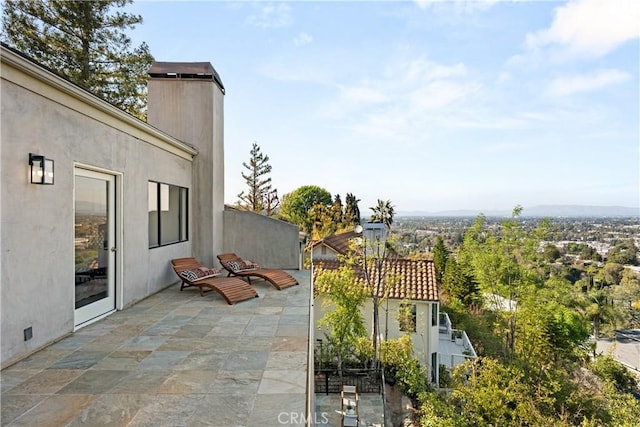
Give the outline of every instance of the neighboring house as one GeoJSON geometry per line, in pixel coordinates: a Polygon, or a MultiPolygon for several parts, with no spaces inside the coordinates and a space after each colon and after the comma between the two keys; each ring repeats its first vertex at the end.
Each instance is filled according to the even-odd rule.
{"type": "Polygon", "coordinates": [[[224,160],[223,103],[225,91],[222,81],[210,63],[155,63],[149,71],[148,96],[148,123],[135,118],[3,44],[1,48],[0,243],[1,352],[0,367],[4,367],[117,310],[121,310],[175,283],[177,279],[169,264],[172,258],[195,256],[208,265],[217,265],[215,254],[234,251],[268,266],[295,269],[300,265],[299,227],[242,212],[224,209],[224,160]],[[31,183],[49,180],[52,185],[31,183]]]}
{"type": "MultiPolygon", "coordinates": [[[[415,260],[390,258],[384,260],[382,266],[383,276],[396,278],[391,281],[386,280],[388,298],[383,300],[379,308],[379,332],[382,339],[387,338],[391,339],[400,337],[404,333],[411,334],[414,346],[414,354],[421,363],[429,369],[429,374],[432,382],[437,383],[438,379],[438,370],[431,367],[439,366],[439,290],[437,285],[434,265],[432,260],[415,260]],[[398,313],[402,304],[407,304],[409,310],[412,314],[412,328],[408,328],[398,322],[398,313]]],[[[319,320],[330,307],[324,307],[323,302],[323,297],[317,297],[314,304],[316,327],[316,336],[320,337],[324,336],[323,330],[316,325],[319,320]]],[[[339,261],[333,260],[314,260],[314,275],[321,269],[337,269],[343,264],[339,261]]],[[[364,305],[362,314],[368,330],[372,330],[372,301],[368,300],[364,305]]],[[[365,284],[363,268],[356,268],[356,276],[361,284],[365,284]]],[[[373,267],[369,270],[373,272],[373,267]]]]}
{"type": "MultiPolygon", "coordinates": [[[[393,250],[383,262],[383,274],[398,279],[388,284],[388,299],[384,300],[379,308],[380,334],[382,338],[398,338],[401,334],[410,333],[414,346],[414,353],[420,362],[429,369],[429,374],[432,382],[438,383],[439,370],[431,367],[442,365],[453,367],[476,355],[475,351],[465,331],[454,329],[447,314],[440,312],[439,287],[436,280],[435,267],[432,260],[414,260],[398,258],[393,250]],[[413,315],[413,331],[408,331],[398,320],[398,313],[402,304],[407,304],[409,310],[413,315]]],[[[311,244],[315,275],[319,268],[337,269],[342,265],[338,258],[349,253],[351,239],[361,238],[361,233],[352,231],[329,236],[311,244]]],[[[323,306],[322,298],[317,298],[318,302],[314,304],[316,328],[316,336],[324,336],[323,331],[316,324],[328,309],[323,306]]],[[[372,301],[367,301],[362,312],[368,330],[372,330],[372,301]]],[[[355,271],[358,278],[364,285],[364,270],[360,268],[355,271]]]]}
{"type": "Polygon", "coordinates": [[[353,239],[361,237],[362,233],[358,233],[354,231],[350,231],[333,235],[311,242],[312,260],[337,260],[339,256],[343,256],[347,254],[349,250],[350,244],[353,239]]]}
{"type": "MultiPolygon", "coordinates": [[[[339,256],[347,255],[351,246],[351,242],[355,239],[361,238],[362,234],[355,231],[350,231],[328,236],[319,240],[313,241],[310,246],[311,246],[313,260],[337,260],[339,256]]],[[[388,258],[397,257],[396,251],[390,251],[386,254],[388,258]]]]}

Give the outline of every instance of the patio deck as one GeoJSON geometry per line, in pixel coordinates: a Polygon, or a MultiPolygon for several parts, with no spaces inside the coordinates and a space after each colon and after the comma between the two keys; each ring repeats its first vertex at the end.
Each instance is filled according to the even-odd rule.
{"type": "Polygon", "coordinates": [[[306,413],[310,279],[308,270],[288,271],[299,280],[300,285],[279,291],[267,282],[254,280],[254,286],[261,297],[230,306],[214,291],[200,297],[197,290],[179,291],[179,285],[174,285],[126,309],[88,326],[0,372],[1,394],[0,425],[7,426],[247,426],[302,425],[306,413]]]}

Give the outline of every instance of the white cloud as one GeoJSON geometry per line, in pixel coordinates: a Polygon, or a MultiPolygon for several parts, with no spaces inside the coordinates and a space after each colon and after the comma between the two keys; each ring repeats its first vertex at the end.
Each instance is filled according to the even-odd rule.
{"type": "Polygon", "coordinates": [[[304,32],[300,32],[299,34],[295,36],[294,40],[294,44],[297,46],[302,46],[310,43],[313,41],[313,37],[310,35],[304,32]]]}
{"type": "Polygon", "coordinates": [[[259,13],[248,16],[245,21],[246,24],[262,28],[279,28],[289,26],[292,22],[291,9],[289,5],[285,3],[278,3],[274,4],[268,4],[261,7],[259,13]]]}
{"type": "Polygon", "coordinates": [[[468,110],[468,103],[474,104],[483,88],[481,84],[468,79],[466,66],[461,63],[450,65],[433,62],[422,58],[414,58],[403,61],[395,60],[377,76],[364,78],[356,83],[344,83],[336,84],[339,90],[337,98],[323,108],[321,112],[323,116],[341,119],[343,127],[360,136],[377,139],[391,138],[397,141],[414,141],[434,131],[433,125],[437,124],[446,126],[446,118],[459,115],[462,110],[468,110]]]}
{"type": "Polygon", "coordinates": [[[600,57],[612,51],[620,45],[630,40],[640,38],[640,1],[634,0],[575,0],[557,8],[553,22],[549,28],[527,35],[525,44],[528,49],[534,51],[538,49],[555,46],[565,48],[570,54],[591,57],[600,57]]]}
{"type": "Polygon", "coordinates": [[[552,81],[547,89],[546,94],[553,96],[565,96],[581,92],[587,92],[597,90],[613,84],[624,82],[630,78],[629,73],[614,69],[605,69],[594,73],[588,74],[558,77],[552,81]]]}
{"type": "Polygon", "coordinates": [[[440,64],[420,58],[407,61],[398,61],[387,67],[380,76],[372,78],[366,78],[355,84],[337,84],[339,91],[339,97],[337,103],[342,111],[340,115],[344,114],[344,108],[362,108],[375,104],[380,108],[387,110],[393,109],[403,111],[407,115],[411,116],[422,113],[427,110],[433,110],[443,108],[464,97],[473,91],[473,85],[460,81],[459,77],[465,77],[467,73],[466,65],[459,63],[451,66],[440,64]]]}

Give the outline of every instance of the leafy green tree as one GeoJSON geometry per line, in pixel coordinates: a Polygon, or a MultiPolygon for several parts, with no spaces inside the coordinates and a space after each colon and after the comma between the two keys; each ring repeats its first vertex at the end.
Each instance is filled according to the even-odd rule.
{"type": "Polygon", "coordinates": [[[522,302],[517,321],[517,327],[516,353],[518,360],[525,363],[525,365],[537,368],[555,363],[565,363],[569,361],[577,361],[584,357],[581,346],[589,336],[589,331],[586,320],[574,310],[551,299],[547,300],[541,295],[536,293],[530,301],[522,302]]]}
{"type": "Polygon", "coordinates": [[[360,211],[358,205],[358,203],[361,201],[355,197],[352,193],[347,193],[345,201],[345,209],[343,221],[345,228],[350,228],[361,223],[360,211]]]}
{"type": "Polygon", "coordinates": [[[640,328],[640,279],[639,274],[630,269],[624,269],[619,285],[613,291],[613,296],[615,300],[619,305],[622,316],[625,322],[624,328],[640,328]]]}
{"type": "Polygon", "coordinates": [[[526,381],[524,372],[515,365],[505,365],[494,359],[488,358],[483,358],[481,363],[475,363],[468,369],[457,368],[454,372],[454,390],[451,397],[451,403],[459,406],[459,410],[467,421],[467,425],[479,426],[546,425],[546,418],[532,402],[532,393],[526,381]]]}
{"type": "Polygon", "coordinates": [[[314,222],[311,210],[319,204],[329,207],[332,202],[332,196],[326,189],[313,185],[306,185],[298,188],[292,192],[284,195],[280,208],[280,215],[283,219],[299,226],[307,233],[312,234],[314,222]]]}
{"type": "Polygon", "coordinates": [[[366,330],[361,312],[361,308],[368,296],[366,289],[357,280],[351,263],[346,263],[336,270],[319,270],[314,281],[314,288],[320,296],[326,297],[323,305],[330,308],[319,321],[320,325],[328,327],[330,336],[337,350],[338,370],[342,376],[343,361],[347,355],[352,354],[356,346],[360,345],[358,339],[366,336],[366,330]]]}
{"type": "Polygon", "coordinates": [[[246,210],[259,213],[264,212],[267,204],[269,207],[269,211],[273,211],[277,205],[277,194],[272,188],[270,175],[272,167],[269,163],[269,157],[261,152],[261,148],[254,142],[250,151],[250,157],[249,162],[243,162],[243,166],[248,171],[240,173],[248,187],[248,191],[243,191],[238,194],[239,201],[238,206],[246,210]]]}
{"type": "Polygon", "coordinates": [[[625,265],[638,265],[638,261],[637,254],[638,250],[632,239],[618,243],[608,251],[607,256],[607,262],[615,263],[625,265]]]}
{"type": "Polygon", "coordinates": [[[321,203],[314,206],[310,212],[310,217],[313,222],[312,233],[312,239],[317,240],[335,234],[339,225],[333,221],[333,210],[329,207],[321,203]]]}
{"type": "Polygon", "coordinates": [[[140,118],[144,118],[146,114],[146,90],[147,72],[153,61],[146,42],[134,48],[125,31],[143,22],[141,16],[118,11],[133,0],[73,1],[39,0],[13,0],[3,2],[3,38],[5,42],[107,101],[140,118]]]}
{"type": "Polygon", "coordinates": [[[553,244],[550,243],[546,245],[545,246],[543,250],[543,257],[545,261],[550,262],[555,262],[559,257],[560,259],[561,254],[558,248],[553,244]]]}
{"type": "Polygon", "coordinates": [[[517,313],[517,301],[543,280],[537,269],[537,250],[541,239],[544,235],[546,225],[545,221],[531,234],[526,233],[520,226],[517,220],[523,208],[515,206],[511,219],[502,221],[499,228],[487,229],[485,216],[479,216],[465,235],[461,257],[462,262],[472,267],[474,275],[483,294],[490,299],[491,305],[500,314],[505,325],[500,330],[504,343],[504,350],[507,355],[512,355],[515,349],[517,313]]]}
{"type": "Polygon", "coordinates": [[[615,360],[609,355],[602,355],[595,358],[595,360],[589,366],[591,370],[603,380],[614,386],[619,392],[628,393],[634,391],[638,384],[637,379],[621,364],[615,360]]]}
{"type": "Polygon", "coordinates": [[[607,262],[602,269],[599,270],[596,276],[595,280],[599,283],[604,286],[615,286],[619,284],[622,276],[623,266],[619,264],[611,262],[607,262]]]}
{"type": "Polygon", "coordinates": [[[579,253],[581,259],[585,260],[602,261],[602,256],[592,247],[588,245],[584,244],[583,244],[579,253]]]}
{"type": "MultiPolygon", "coordinates": [[[[397,339],[387,340],[381,343],[380,354],[380,361],[384,369],[387,377],[387,381],[398,386],[401,392],[413,400],[417,400],[420,393],[427,391],[429,382],[426,368],[414,357],[413,348],[413,342],[410,335],[404,335],[397,339]]],[[[434,367],[431,369],[438,369],[438,367],[434,367]]]]}

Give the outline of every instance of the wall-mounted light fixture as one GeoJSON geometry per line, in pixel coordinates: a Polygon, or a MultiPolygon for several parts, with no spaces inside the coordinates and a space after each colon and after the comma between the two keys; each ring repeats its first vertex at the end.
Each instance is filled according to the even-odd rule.
{"type": "Polygon", "coordinates": [[[30,182],[33,184],[45,184],[50,185],[54,184],[54,161],[43,156],[31,153],[29,153],[30,177],[30,182]]]}

